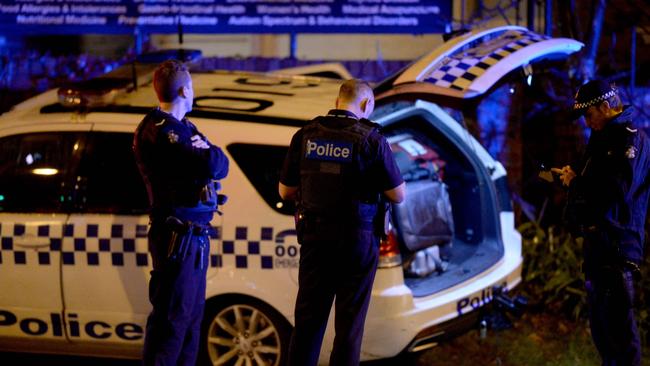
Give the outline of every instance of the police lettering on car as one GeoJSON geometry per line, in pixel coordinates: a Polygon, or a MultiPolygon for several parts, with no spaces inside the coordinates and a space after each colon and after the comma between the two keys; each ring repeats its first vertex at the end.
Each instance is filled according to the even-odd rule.
{"type": "Polygon", "coordinates": [[[83,323],[78,320],[78,315],[74,313],[67,313],[65,319],[58,313],[50,313],[48,319],[44,319],[33,317],[19,319],[17,315],[9,311],[0,309],[0,328],[7,327],[18,327],[22,333],[32,336],[42,336],[48,334],[56,338],[61,337],[65,337],[64,329],[67,329],[67,336],[74,338],[80,338],[82,333],[91,338],[100,340],[115,337],[127,341],[140,341],[143,337],[143,328],[138,324],[127,322],[112,325],[104,321],[98,320],[91,320],[83,323]]]}

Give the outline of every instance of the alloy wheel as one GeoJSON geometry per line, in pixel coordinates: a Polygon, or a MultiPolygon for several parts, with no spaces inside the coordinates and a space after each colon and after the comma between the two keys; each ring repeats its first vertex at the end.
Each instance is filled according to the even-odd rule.
{"type": "Polygon", "coordinates": [[[241,366],[279,366],[282,352],[280,335],[277,328],[267,315],[254,306],[239,304],[235,304],[222,309],[212,320],[208,328],[207,343],[207,349],[210,361],[215,366],[241,366]]]}

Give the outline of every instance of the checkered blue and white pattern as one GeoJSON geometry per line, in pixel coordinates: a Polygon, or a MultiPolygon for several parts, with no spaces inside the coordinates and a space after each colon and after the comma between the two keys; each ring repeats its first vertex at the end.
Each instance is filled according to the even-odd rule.
{"type": "Polygon", "coordinates": [[[147,225],[132,225],[114,224],[110,225],[88,224],[76,225],[72,224],[34,225],[19,223],[5,224],[0,225],[0,264],[12,262],[16,265],[58,265],[59,257],[64,266],[84,265],[89,266],[149,266],[149,261],[147,246],[147,225]],[[29,245],[25,240],[33,240],[39,242],[50,243],[38,246],[29,245]]]}
{"type": "Polygon", "coordinates": [[[295,236],[295,230],[286,230],[275,233],[273,227],[263,227],[259,228],[259,232],[255,229],[251,230],[247,227],[235,227],[234,239],[228,239],[224,238],[219,249],[217,254],[211,254],[211,267],[227,267],[261,269],[274,269],[274,261],[276,257],[297,257],[297,247],[286,247],[284,244],[284,238],[288,236],[295,236]]]}
{"type": "MultiPolygon", "coordinates": [[[[0,223],[0,265],[11,263],[15,265],[38,265],[43,266],[58,265],[60,256],[61,263],[65,266],[86,266],[90,267],[109,266],[121,267],[126,266],[145,267],[151,265],[147,247],[147,225],[109,224],[111,225],[89,224],[72,225],[74,224],[30,225],[19,223],[0,223]],[[27,238],[46,243],[40,246],[21,245],[27,238]]],[[[273,227],[262,227],[253,234],[248,227],[236,227],[233,234],[221,241],[221,227],[213,227],[210,234],[212,240],[210,260],[210,267],[228,267],[260,269],[274,269],[274,256],[297,257],[296,247],[288,248],[284,247],[284,238],[295,234],[295,230],[287,230],[275,233],[273,227]]]]}
{"type": "Polygon", "coordinates": [[[424,80],[437,86],[463,91],[467,90],[473,81],[480,76],[493,65],[505,57],[529,45],[548,39],[548,37],[541,36],[537,34],[518,30],[512,30],[507,32],[502,36],[506,43],[486,54],[482,49],[489,47],[492,42],[484,43],[480,43],[472,49],[467,50],[463,50],[447,58],[440,63],[440,66],[433,69],[424,77],[424,80]]]}

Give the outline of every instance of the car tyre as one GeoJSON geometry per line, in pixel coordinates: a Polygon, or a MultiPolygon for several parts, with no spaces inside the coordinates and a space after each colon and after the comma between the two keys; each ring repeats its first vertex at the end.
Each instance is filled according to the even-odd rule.
{"type": "Polygon", "coordinates": [[[202,333],[199,360],[199,365],[229,366],[233,365],[274,366],[286,365],[292,328],[286,319],[274,309],[261,301],[245,297],[233,297],[207,302],[202,327],[202,333]]]}

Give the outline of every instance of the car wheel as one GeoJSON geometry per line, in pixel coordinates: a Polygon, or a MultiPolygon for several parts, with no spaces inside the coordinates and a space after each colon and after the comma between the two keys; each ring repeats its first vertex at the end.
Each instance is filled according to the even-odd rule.
{"type": "Polygon", "coordinates": [[[286,364],[291,331],[291,326],[279,313],[266,304],[250,299],[237,298],[232,301],[207,304],[203,322],[203,332],[201,352],[201,364],[219,366],[241,365],[278,366],[286,364]]]}

